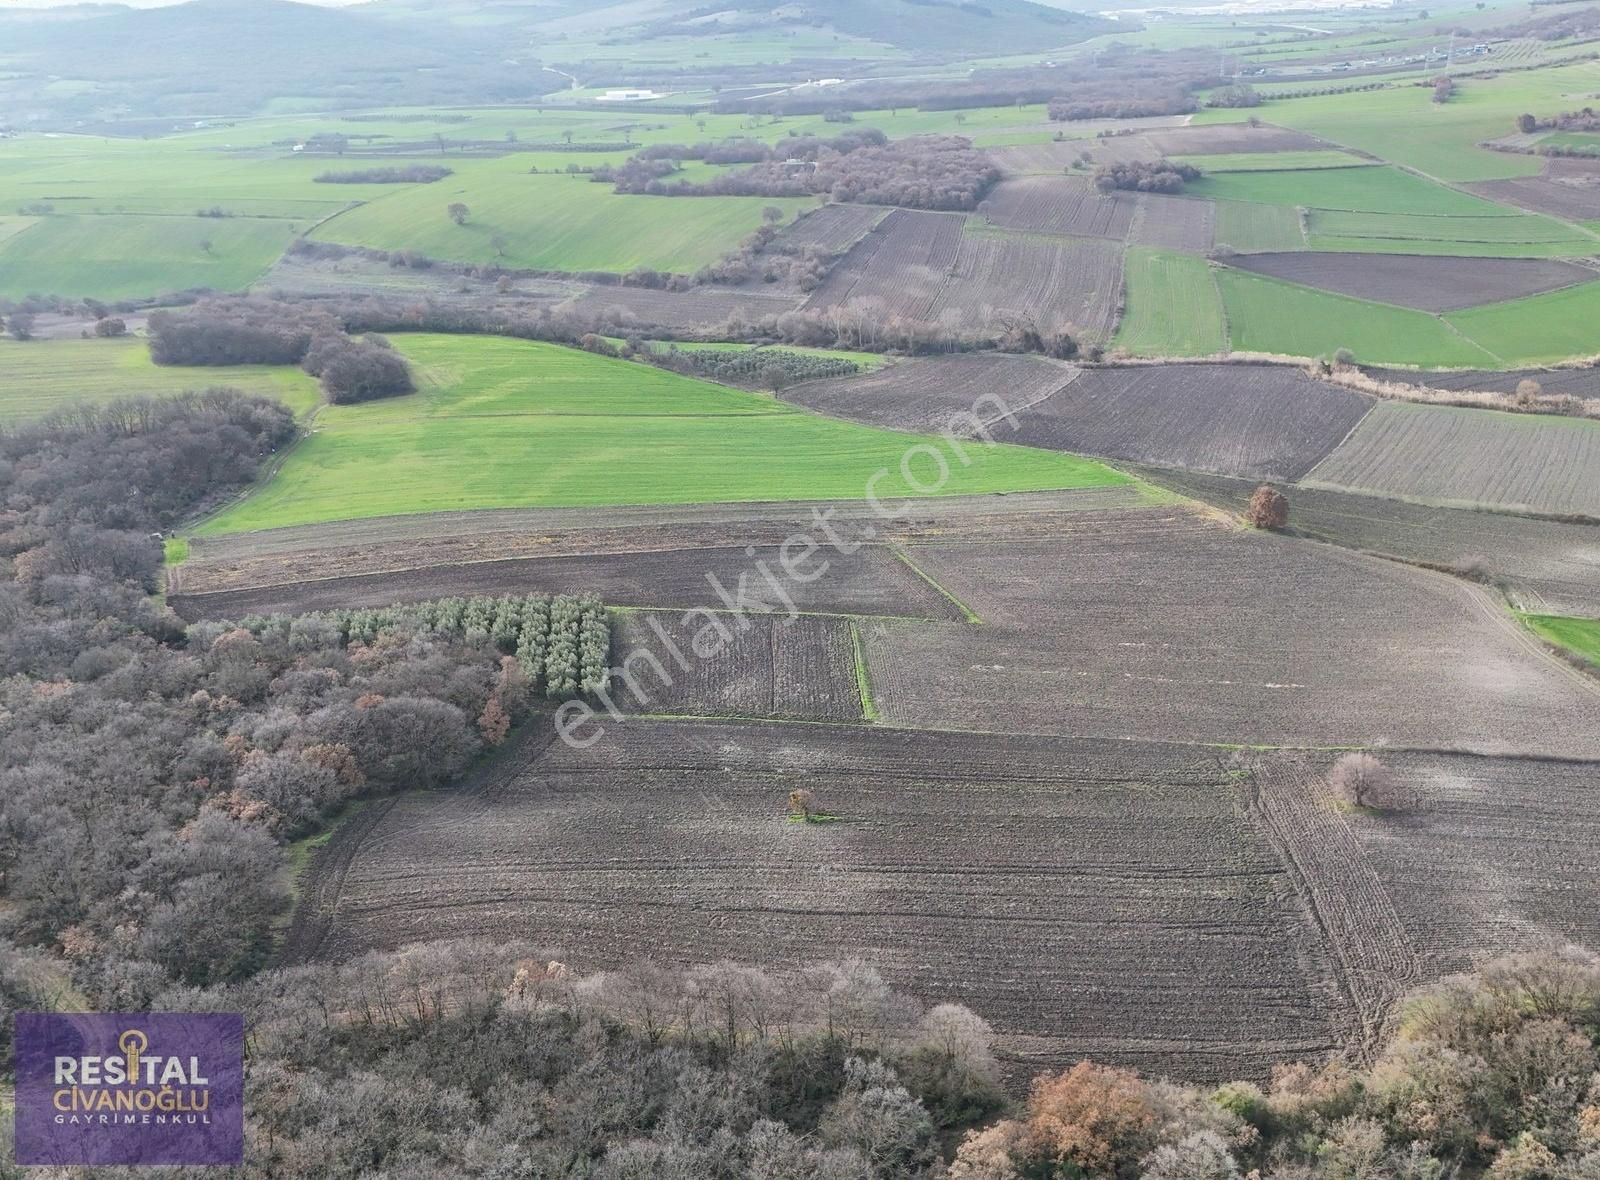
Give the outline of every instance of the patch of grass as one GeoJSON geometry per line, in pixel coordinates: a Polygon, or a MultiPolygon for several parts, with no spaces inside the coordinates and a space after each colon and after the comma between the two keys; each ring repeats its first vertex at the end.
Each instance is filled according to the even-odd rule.
{"type": "Polygon", "coordinates": [[[1208,262],[1196,256],[1146,248],[1130,248],[1125,261],[1125,311],[1114,344],[1138,356],[1201,356],[1222,352],[1228,344],[1222,302],[1208,262]]]}
{"type": "Polygon", "coordinates": [[[22,343],[0,337],[0,423],[35,417],[77,402],[105,402],[132,395],[166,395],[221,386],[275,398],[303,417],[320,402],[317,381],[298,368],[263,366],[211,367],[169,367],[152,364],[145,342],[137,339],[39,340],[22,343]]]}
{"type": "Polygon", "coordinates": [[[1447,245],[1451,253],[1470,253],[1474,244],[1495,247],[1489,252],[1512,255],[1521,251],[1505,247],[1538,247],[1536,254],[1557,253],[1585,254],[1600,248],[1600,241],[1576,228],[1547,217],[1521,213],[1508,216],[1446,216],[1313,210],[1308,218],[1313,248],[1341,249],[1338,238],[1380,242],[1383,252],[1403,252],[1416,249],[1416,243],[1434,242],[1447,245]]]}
{"type": "Polygon", "coordinates": [[[1429,367],[1502,367],[1499,359],[1457,334],[1446,322],[1427,313],[1340,296],[1227,268],[1219,268],[1215,275],[1227,312],[1233,349],[1308,357],[1328,356],[1345,347],[1360,361],[1411,364],[1429,367]]]}
{"type": "MultiPolygon", "coordinates": [[[[885,502],[918,495],[900,470],[909,448],[921,443],[943,447],[942,440],[859,426],[794,409],[768,396],[735,390],[633,363],[551,345],[491,337],[399,335],[393,341],[415,364],[421,390],[415,395],[365,405],[328,407],[319,414],[316,431],[288,454],[272,479],[194,531],[206,535],[344,519],[489,507],[606,505],[862,498],[876,472],[885,472],[871,488],[885,502]]],[[[969,445],[973,466],[954,464],[938,495],[1132,484],[1132,479],[1090,459],[1002,444],[969,445]]],[[[919,450],[908,461],[913,475],[926,483],[939,477],[929,453],[919,450]]]]}
{"type": "Polygon", "coordinates": [[[1209,173],[1248,172],[1307,170],[1376,166],[1373,160],[1336,150],[1307,150],[1305,151],[1221,153],[1174,157],[1179,160],[1196,166],[1209,173]]]}
{"type": "Polygon", "coordinates": [[[169,537],[164,540],[164,563],[168,566],[178,566],[187,560],[190,552],[189,542],[187,538],[177,537],[169,537]]]}
{"type": "Polygon", "coordinates": [[[1521,620],[1536,634],[1546,641],[1587,660],[1600,670],[1600,619],[1529,613],[1518,613],[1521,620]]]}
{"type": "Polygon", "coordinates": [[[1446,320],[1475,342],[1513,364],[1543,363],[1600,352],[1600,282],[1592,282],[1560,290],[1447,314],[1446,320]]]}
{"type": "Polygon", "coordinates": [[[1370,167],[1287,171],[1263,171],[1209,174],[1186,186],[1193,195],[1282,206],[1389,213],[1466,216],[1519,216],[1515,211],[1391,167],[1370,167]]]}
{"type": "Polygon", "coordinates": [[[550,270],[625,272],[640,267],[683,273],[717,260],[761,224],[761,209],[776,204],[789,217],[814,203],[808,200],[735,197],[676,198],[618,194],[584,176],[527,173],[528,163],[517,156],[458,164],[457,174],[435,184],[403,188],[325,222],[312,236],[335,242],[394,250],[412,250],[441,259],[550,270]],[[465,225],[455,225],[446,212],[448,204],[465,203],[471,212],[465,225]]]}
{"type": "Polygon", "coordinates": [[[855,676],[864,721],[873,722],[879,720],[880,714],[871,685],[870,672],[867,662],[857,623],[852,619],[848,625],[852,645],[855,676]]]}
{"type": "Polygon", "coordinates": [[[1295,209],[1283,206],[1225,200],[1216,202],[1215,240],[1219,246],[1225,245],[1243,253],[1271,252],[1301,250],[1307,248],[1299,216],[1295,209]]]}
{"type": "Polygon", "coordinates": [[[194,287],[236,292],[259,277],[280,256],[302,226],[294,221],[258,218],[205,218],[194,216],[57,216],[40,217],[34,224],[0,243],[0,297],[20,299],[31,293],[113,300],[141,297],[194,287]]]}

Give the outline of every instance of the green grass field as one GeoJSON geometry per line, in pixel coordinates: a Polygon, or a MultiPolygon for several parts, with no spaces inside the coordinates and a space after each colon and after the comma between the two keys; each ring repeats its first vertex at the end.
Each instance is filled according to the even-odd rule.
{"type": "Polygon", "coordinates": [[[527,175],[525,162],[510,157],[464,165],[456,175],[438,183],[401,189],[324,223],[313,236],[334,242],[388,249],[410,249],[441,259],[551,270],[625,272],[640,266],[687,273],[719,258],[761,224],[761,210],[769,204],[782,207],[789,216],[815,202],[809,200],[732,197],[678,198],[619,195],[587,178],[555,174],[527,175]],[[445,211],[451,202],[465,203],[471,212],[466,225],[454,225],[445,211]]]}
{"type": "Polygon", "coordinates": [[[1519,616],[1529,628],[1546,641],[1583,657],[1600,669],[1600,620],[1565,616],[1523,613],[1519,616]]]}
{"type": "Polygon", "coordinates": [[[1567,358],[1600,354],[1600,282],[1592,282],[1558,291],[1451,313],[1444,318],[1476,343],[1513,363],[1530,364],[1551,362],[1567,358]]]}
{"type": "Polygon", "coordinates": [[[1307,247],[1298,212],[1290,207],[1236,201],[1217,201],[1215,239],[1219,246],[1226,245],[1237,251],[1246,253],[1302,250],[1307,247]]]}
{"type": "Polygon", "coordinates": [[[1313,249],[1358,250],[1365,252],[1406,252],[1533,257],[1586,255],[1600,250],[1600,238],[1549,217],[1515,212],[1509,216],[1443,216],[1391,213],[1375,213],[1314,209],[1309,216],[1310,241],[1313,249]]]}
{"type": "Polygon", "coordinates": [[[162,367],[151,363],[145,341],[128,338],[104,340],[38,340],[22,343],[0,338],[0,423],[41,415],[74,402],[103,402],[130,395],[162,395],[223,386],[276,398],[302,416],[320,402],[320,392],[315,380],[298,368],[255,366],[222,368],[162,367]]]}
{"type": "Polygon", "coordinates": [[[203,218],[192,216],[52,216],[43,217],[22,232],[0,241],[0,297],[15,298],[38,294],[118,300],[193,288],[237,291],[249,285],[279,257],[301,227],[293,221],[250,218],[203,218]]]}
{"type": "Polygon", "coordinates": [[[1139,356],[1202,356],[1221,352],[1227,348],[1227,333],[1221,298],[1207,261],[1195,256],[1147,248],[1131,248],[1125,260],[1125,310],[1114,345],[1139,356]]]}
{"type": "Polygon", "coordinates": [[[1215,275],[1225,306],[1234,350],[1306,357],[1329,356],[1341,348],[1349,349],[1359,361],[1375,363],[1410,363],[1430,367],[1500,367],[1499,359],[1459,335],[1445,321],[1425,313],[1327,293],[1223,267],[1215,275]]]}
{"type": "MultiPolygon", "coordinates": [[[[898,468],[909,447],[929,439],[851,424],[799,411],[766,396],[737,391],[641,365],[554,346],[499,338],[403,335],[393,339],[417,367],[421,388],[418,394],[368,405],[325,408],[315,431],[292,451],[274,476],[252,495],[196,529],[204,535],[334,520],[471,508],[861,498],[874,471],[889,471],[874,488],[883,499],[911,494],[898,468]]],[[[1008,445],[967,446],[976,458],[971,468],[954,464],[941,495],[1127,484],[1130,479],[1098,463],[1067,455],[1008,445]]],[[[933,459],[914,455],[912,473],[926,482],[938,478],[933,459]]]]}
{"type": "Polygon", "coordinates": [[[1284,171],[1229,172],[1209,174],[1186,186],[1195,195],[1292,207],[1443,216],[1517,217],[1517,212],[1484,199],[1438,184],[1391,167],[1369,167],[1284,171]]]}
{"type": "Polygon", "coordinates": [[[1194,165],[1209,173],[1246,172],[1270,172],[1376,166],[1373,161],[1346,152],[1329,150],[1243,153],[1223,153],[1178,157],[1174,158],[1194,165]]]}

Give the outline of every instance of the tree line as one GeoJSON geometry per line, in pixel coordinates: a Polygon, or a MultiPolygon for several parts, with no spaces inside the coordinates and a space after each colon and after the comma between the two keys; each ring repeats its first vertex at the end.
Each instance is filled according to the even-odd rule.
{"type": "Polygon", "coordinates": [[[675,145],[661,145],[646,149],[615,169],[595,169],[592,180],[614,184],[616,192],[669,196],[731,195],[777,197],[825,196],[835,202],[855,202],[940,210],[972,210],[999,179],[1000,172],[987,155],[959,136],[920,136],[889,142],[880,130],[866,129],[827,139],[797,136],[769,148],[751,141],[734,141],[726,153],[742,158],[761,150],[759,162],[703,181],[669,180],[680,169],[679,158],[707,158],[718,153],[717,145],[696,145],[702,155],[674,155],[675,145]]]}
{"type": "Polygon", "coordinates": [[[319,380],[327,401],[336,404],[353,403],[415,392],[415,385],[407,361],[381,336],[370,333],[360,338],[347,334],[337,318],[326,311],[280,301],[229,299],[210,301],[186,309],[157,311],[149,317],[150,353],[155,364],[200,366],[265,365],[298,365],[319,380]]]}

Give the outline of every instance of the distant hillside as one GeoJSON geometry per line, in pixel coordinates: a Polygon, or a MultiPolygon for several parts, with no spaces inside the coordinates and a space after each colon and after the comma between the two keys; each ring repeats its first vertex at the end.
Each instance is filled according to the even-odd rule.
{"type": "Polygon", "coordinates": [[[887,44],[903,50],[965,56],[1041,51],[1081,40],[1108,26],[1097,18],[1021,0],[807,0],[775,7],[763,0],[733,0],[731,4],[698,6],[677,17],[656,22],[655,31],[675,34],[808,25],[887,44]]]}
{"type": "Polygon", "coordinates": [[[280,0],[195,0],[191,3],[152,9],[99,6],[52,10],[50,20],[36,12],[0,12],[0,67],[11,77],[0,73],[0,108],[15,125],[125,115],[141,116],[250,113],[283,96],[378,104],[505,100],[527,97],[536,90],[527,69],[508,62],[509,50],[487,37],[449,28],[409,27],[352,9],[320,7],[280,0]]]}

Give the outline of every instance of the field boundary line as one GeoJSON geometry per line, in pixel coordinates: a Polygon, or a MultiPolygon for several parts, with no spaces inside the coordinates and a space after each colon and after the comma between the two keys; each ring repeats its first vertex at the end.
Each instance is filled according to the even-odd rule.
{"type": "Polygon", "coordinates": [[[973,624],[983,624],[984,620],[964,602],[951,591],[916,564],[902,545],[892,544],[887,548],[914,573],[954,605],[962,614],[966,622],[973,624]]]}
{"type": "Polygon", "coordinates": [[[864,720],[868,722],[875,722],[879,720],[880,714],[872,689],[870,671],[868,667],[858,624],[853,618],[847,624],[853,652],[855,678],[864,720]]]}

